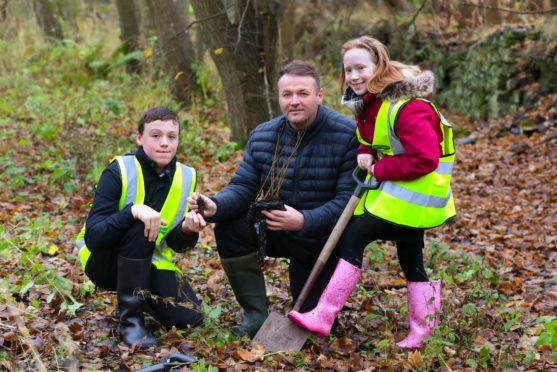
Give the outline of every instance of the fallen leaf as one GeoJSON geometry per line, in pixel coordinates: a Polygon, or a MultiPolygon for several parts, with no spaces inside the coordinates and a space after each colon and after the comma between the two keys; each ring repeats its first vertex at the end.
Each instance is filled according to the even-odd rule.
{"type": "Polygon", "coordinates": [[[443,349],[446,355],[449,356],[454,356],[456,353],[456,351],[447,346],[444,346],[443,349]]]}
{"type": "Polygon", "coordinates": [[[53,244],[49,246],[48,254],[53,255],[59,250],[59,247],[53,244]]]}
{"type": "Polygon", "coordinates": [[[408,363],[412,366],[419,366],[423,364],[423,358],[420,351],[416,350],[417,351],[410,351],[408,354],[408,363]]]}
{"type": "Polygon", "coordinates": [[[264,355],[264,351],[265,351],[262,345],[256,343],[255,347],[250,350],[240,349],[235,350],[232,354],[236,359],[240,359],[252,363],[259,360],[262,360],[264,355]]]}

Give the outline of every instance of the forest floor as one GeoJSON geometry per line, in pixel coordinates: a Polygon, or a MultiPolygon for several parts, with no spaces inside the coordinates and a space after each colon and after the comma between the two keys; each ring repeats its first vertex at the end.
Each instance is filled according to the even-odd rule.
{"type": "MultiPolygon", "coordinates": [[[[162,356],[178,351],[198,358],[191,370],[297,370],[371,370],[376,369],[453,370],[464,369],[557,370],[557,159],[557,95],[543,96],[534,107],[496,120],[471,122],[449,114],[457,133],[457,158],[453,186],[458,215],[454,223],[429,231],[425,253],[431,276],[443,280],[443,311],[439,328],[423,350],[410,352],[398,349],[394,343],[406,334],[406,291],[392,243],[372,244],[366,252],[365,273],[332,335],[323,340],[311,337],[300,353],[268,353],[230,335],[230,329],[241,316],[218,259],[211,227],[203,231],[200,244],[179,259],[196,293],[203,299],[204,325],[189,330],[162,330],[149,319],[159,343],[145,352],[124,345],[118,341],[115,294],[95,289],[84,276],[75,255],[74,238],[85,220],[95,178],[109,159],[109,149],[130,148],[129,121],[125,121],[127,107],[147,107],[126,78],[115,82],[115,88],[102,79],[90,82],[86,89],[77,85],[69,90],[67,82],[85,79],[78,49],[71,45],[35,53],[29,59],[35,66],[22,71],[8,58],[2,62],[15,73],[2,81],[3,98],[0,102],[0,159],[0,274],[0,368],[6,370],[104,370],[137,369],[156,363],[162,356]],[[54,69],[60,55],[66,55],[67,70],[43,76],[42,69],[54,69]],[[36,82],[27,84],[32,73],[38,75],[36,82]]],[[[200,177],[198,190],[211,195],[226,185],[242,156],[227,141],[223,126],[212,112],[202,112],[203,120],[191,116],[185,119],[200,126],[189,126],[183,135],[180,160],[197,167],[200,177]]],[[[272,309],[280,311],[290,308],[286,261],[270,259],[266,264],[267,288],[272,309]]],[[[156,100],[167,92],[151,90],[156,100]]]]}
{"type": "MultiPolygon", "coordinates": [[[[393,246],[387,243],[370,246],[366,254],[365,275],[340,318],[340,326],[326,339],[311,338],[300,353],[268,353],[232,336],[229,331],[239,318],[239,312],[219,261],[211,228],[204,230],[200,243],[192,252],[182,256],[180,262],[196,292],[203,298],[206,320],[202,327],[183,331],[161,330],[149,319],[158,340],[157,346],[144,352],[123,345],[118,339],[115,295],[88,286],[76,260],[72,239],[87,215],[86,198],[78,192],[68,197],[57,195],[47,182],[29,181],[18,183],[0,196],[0,220],[2,275],[0,310],[0,370],[103,370],[138,369],[155,363],[163,356],[177,351],[198,358],[191,370],[294,370],[298,369],[357,370],[373,369],[456,370],[465,368],[527,370],[557,370],[556,350],[557,328],[549,328],[557,314],[557,144],[557,95],[542,97],[535,107],[510,116],[487,122],[469,122],[451,115],[457,130],[457,158],[453,186],[458,216],[452,224],[429,231],[425,254],[432,276],[443,279],[443,312],[440,326],[428,345],[420,351],[410,352],[397,349],[394,343],[406,333],[405,309],[406,293],[393,246]],[[544,342],[535,343],[542,334],[544,342]]],[[[0,155],[5,157],[9,148],[25,150],[3,162],[4,178],[17,179],[30,162],[40,162],[45,169],[50,166],[43,157],[48,141],[30,141],[35,145],[27,146],[31,134],[3,126],[4,136],[0,155]]],[[[212,195],[226,184],[242,156],[240,150],[226,160],[215,162],[208,151],[196,163],[200,176],[199,191],[212,195]]],[[[281,311],[290,308],[285,260],[269,260],[265,266],[271,308],[281,311]]],[[[226,141],[220,128],[206,123],[202,131],[210,140],[226,141]]]]}

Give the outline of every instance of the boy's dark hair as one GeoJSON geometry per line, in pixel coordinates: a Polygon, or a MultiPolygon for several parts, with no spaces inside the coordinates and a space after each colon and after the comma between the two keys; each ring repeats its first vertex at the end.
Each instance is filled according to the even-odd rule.
{"type": "Polygon", "coordinates": [[[158,120],[165,121],[170,120],[174,121],[179,125],[179,119],[176,113],[171,110],[167,108],[161,107],[153,107],[143,112],[138,123],[138,128],[137,126],[138,133],[143,133],[144,128],[145,124],[158,120]]]}
{"type": "Polygon", "coordinates": [[[278,77],[279,81],[282,76],[286,75],[303,76],[308,76],[313,78],[316,82],[317,92],[320,88],[320,78],[317,71],[314,66],[304,61],[298,60],[293,60],[293,61],[284,66],[280,71],[278,77]]]}

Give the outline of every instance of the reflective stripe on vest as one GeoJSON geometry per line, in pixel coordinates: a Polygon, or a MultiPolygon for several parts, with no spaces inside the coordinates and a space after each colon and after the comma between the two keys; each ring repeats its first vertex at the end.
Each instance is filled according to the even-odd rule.
{"type": "Polygon", "coordinates": [[[160,270],[167,270],[180,271],[172,262],[173,252],[168,245],[166,239],[166,235],[182,222],[182,220],[187,213],[187,198],[195,191],[196,178],[195,170],[177,162],[176,170],[173,178],[173,182],[164,204],[160,212],[161,218],[168,222],[172,221],[168,226],[162,226],[156,240],[156,249],[153,255],[153,264],[160,270]]]}
{"type": "MultiPolygon", "coordinates": [[[[170,189],[166,199],[160,212],[161,218],[168,222],[172,221],[167,227],[162,225],[156,240],[156,248],[153,254],[152,262],[158,270],[165,270],[180,271],[172,262],[173,253],[171,248],[167,246],[166,238],[167,234],[179,224],[187,213],[187,199],[192,194],[195,189],[196,183],[196,174],[194,169],[177,162],[175,171],[170,189]]],[[[119,202],[119,211],[130,203],[138,204],[143,203],[145,196],[144,183],[142,171],[141,167],[135,156],[130,155],[116,157],[115,159],[118,163],[122,181],[122,193],[119,202]]],[[[78,235],[76,240],[76,244],[79,251],[78,256],[84,269],[91,253],[85,245],[84,239],[85,229],[85,225],[78,235]]]]}
{"type": "Polygon", "coordinates": [[[139,162],[135,156],[119,156],[114,158],[118,163],[121,175],[122,183],[122,191],[119,203],[119,210],[120,210],[130,203],[136,204],[141,203],[144,199],[145,193],[143,176],[139,162]]]}
{"type": "MultiPolygon", "coordinates": [[[[356,215],[361,215],[365,210],[378,217],[396,224],[416,228],[429,228],[441,225],[448,219],[456,215],[454,201],[450,185],[452,171],[454,163],[454,149],[452,127],[439,112],[434,104],[424,99],[419,99],[428,103],[438,115],[441,121],[440,125],[443,133],[443,140],[440,144],[441,150],[438,167],[433,171],[417,179],[409,181],[383,181],[377,190],[369,190],[361,199],[354,213],[356,215]]],[[[376,121],[372,146],[377,152],[379,158],[397,155],[406,153],[395,131],[395,122],[400,109],[411,100],[406,99],[393,102],[384,100],[379,110],[376,121]]]]}
{"type": "Polygon", "coordinates": [[[360,143],[367,146],[371,147],[372,145],[372,144],[365,141],[361,136],[360,132],[358,128],[356,128],[356,135],[359,142],[360,143]]]}

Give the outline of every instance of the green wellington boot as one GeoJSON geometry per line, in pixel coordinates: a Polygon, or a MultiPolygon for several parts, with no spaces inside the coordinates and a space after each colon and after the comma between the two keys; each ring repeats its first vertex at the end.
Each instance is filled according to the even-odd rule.
{"type": "Polygon", "coordinates": [[[255,253],[243,256],[221,259],[221,262],[237,300],[243,310],[243,319],[242,324],[233,328],[232,332],[239,336],[248,335],[251,339],[255,335],[268,316],[267,301],[264,277],[255,253]]]}

